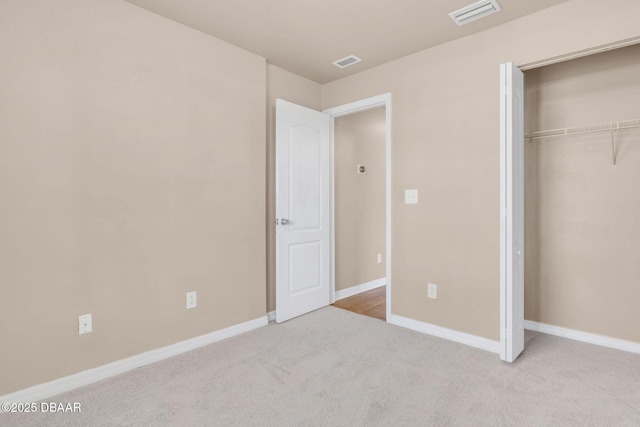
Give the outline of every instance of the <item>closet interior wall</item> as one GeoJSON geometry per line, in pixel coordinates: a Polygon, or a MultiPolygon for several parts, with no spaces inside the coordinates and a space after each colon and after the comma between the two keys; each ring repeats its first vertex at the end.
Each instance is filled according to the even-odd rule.
{"type": "MultiPolygon", "coordinates": [[[[640,342],[640,252],[640,128],[609,132],[600,132],[525,140],[526,191],[525,272],[525,318],[532,321],[636,342],[640,342]],[[612,137],[615,138],[617,152],[616,167],[612,168],[612,137]]],[[[564,128],[578,127],[640,119],[640,44],[536,69],[526,72],[525,133],[564,128]]]]}

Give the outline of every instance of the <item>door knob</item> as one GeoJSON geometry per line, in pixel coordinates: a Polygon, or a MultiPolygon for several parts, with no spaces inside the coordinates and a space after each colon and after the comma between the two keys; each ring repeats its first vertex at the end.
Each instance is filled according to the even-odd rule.
{"type": "Polygon", "coordinates": [[[280,224],[283,225],[288,225],[290,224],[290,220],[286,219],[287,218],[283,218],[280,220],[280,224]]]}

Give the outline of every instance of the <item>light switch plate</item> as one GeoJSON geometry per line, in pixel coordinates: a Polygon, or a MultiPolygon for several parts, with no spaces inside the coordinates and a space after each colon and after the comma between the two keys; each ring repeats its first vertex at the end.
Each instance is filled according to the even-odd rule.
{"type": "Polygon", "coordinates": [[[418,190],[416,189],[406,189],[405,192],[405,204],[417,204],[418,202],[418,190]]]}

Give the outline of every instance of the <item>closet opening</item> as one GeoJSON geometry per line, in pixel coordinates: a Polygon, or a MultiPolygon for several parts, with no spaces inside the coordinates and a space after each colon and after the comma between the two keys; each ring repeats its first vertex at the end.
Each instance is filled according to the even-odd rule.
{"type": "Polygon", "coordinates": [[[640,353],[640,311],[637,306],[640,294],[640,135],[640,45],[634,45],[528,70],[525,76],[525,328],[640,353]]]}

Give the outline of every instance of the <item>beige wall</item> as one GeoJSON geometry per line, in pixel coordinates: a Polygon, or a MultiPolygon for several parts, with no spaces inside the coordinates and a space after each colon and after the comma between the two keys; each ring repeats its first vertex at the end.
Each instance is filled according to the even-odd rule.
{"type": "Polygon", "coordinates": [[[336,250],[335,283],[336,290],[344,289],[385,277],[385,192],[386,178],[385,165],[386,115],[384,106],[369,110],[335,118],[334,126],[335,226],[336,250]],[[366,174],[357,174],[357,167],[361,164],[366,166],[366,174]],[[383,254],[381,264],[377,262],[377,253],[383,254]]]}
{"type": "Polygon", "coordinates": [[[275,155],[275,100],[279,98],[319,111],[321,107],[321,88],[319,84],[267,63],[267,139],[266,162],[267,172],[266,178],[267,196],[267,213],[266,217],[267,237],[267,311],[272,311],[276,309],[275,278],[275,155]]]}
{"type": "MultiPolygon", "coordinates": [[[[640,342],[640,311],[637,306],[640,299],[640,209],[640,129],[617,132],[618,152],[616,170],[612,171],[611,133],[576,135],[528,142],[526,148],[526,265],[525,294],[526,318],[545,323],[640,342]]],[[[640,45],[630,47],[533,70],[526,73],[528,126],[531,131],[587,126],[640,118],[640,45]]]]}
{"type": "MultiPolygon", "coordinates": [[[[393,313],[494,339],[498,338],[498,64],[509,60],[523,64],[640,35],[637,19],[640,3],[634,0],[614,0],[603,9],[599,0],[574,0],[523,19],[404,58],[323,86],[265,64],[264,59],[123,2],[90,0],[5,0],[0,7],[0,135],[0,310],[0,395],[259,317],[265,313],[265,276],[269,283],[268,310],[275,308],[273,257],[273,234],[264,230],[273,220],[273,101],[277,96],[318,110],[390,91],[393,97],[394,150],[393,225],[393,313]],[[77,336],[77,315],[93,313],[94,333],[77,336]],[[403,205],[402,189],[419,188],[420,205],[403,205]],[[185,291],[198,290],[199,308],[185,311],[185,291]],[[426,300],[426,282],[439,283],[438,301],[426,300]],[[269,211],[265,216],[265,185],[269,211]]],[[[628,172],[622,165],[632,159],[621,152],[618,176],[628,172]]]]}
{"type": "Polygon", "coordinates": [[[524,64],[617,41],[640,36],[637,18],[640,14],[640,2],[633,0],[608,1],[606,9],[596,0],[573,0],[501,26],[430,49],[322,86],[323,109],[387,92],[392,92],[393,161],[392,216],[392,313],[496,340],[499,335],[499,64],[508,61],[524,64]],[[403,189],[418,188],[419,205],[404,205],[403,189]],[[426,298],[428,281],[438,284],[438,300],[430,300],[426,298]]]}
{"type": "Polygon", "coordinates": [[[257,318],[265,314],[265,63],[264,59],[123,2],[88,0],[5,0],[0,8],[0,221],[0,395],[257,318]],[[93,333],[78,336],[78,315],[93,313],[93,333]],[[197,290],[199,308],[185,310],[185,291],[197,290]]]}

